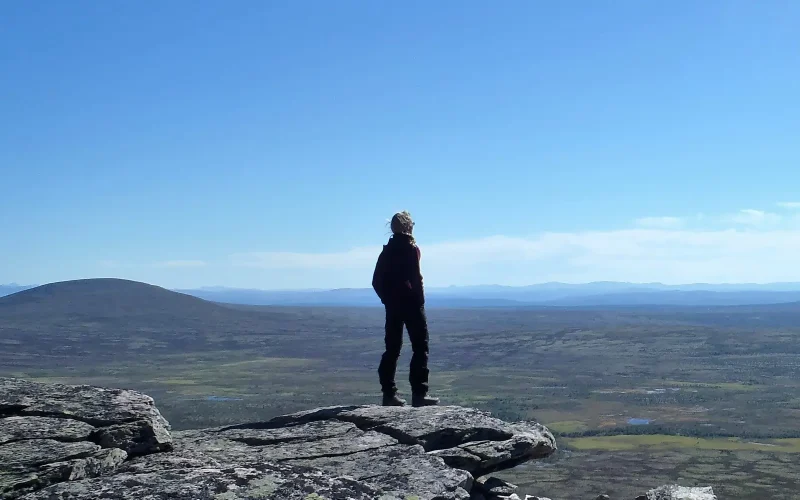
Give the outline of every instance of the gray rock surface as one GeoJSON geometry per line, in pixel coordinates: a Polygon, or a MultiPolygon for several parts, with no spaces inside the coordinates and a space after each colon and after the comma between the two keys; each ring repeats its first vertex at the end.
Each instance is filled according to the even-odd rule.
{"type": "Polygon", "coordinates": [[[88,440],[89,436],[97,429],[83,421],[61,418],[30,416],[11,416],[0,420],[0,444],[25,439],[45,439],[49,438],[61,441],[75,441],[88,440]]]}
{"type": "Polygon", "coordinates": [[[282,464],[256,463],[229,465],[204,465],[183,459],[151,462],[148,467],[134,467],[132,471],[118,471],[113,475],[81,481],[63,482],[23,497],[27,500],[128,500],[145,498],[149,500],[228,500],[249,499],[270,500],[308,498],[313,493],[323,498],[334,499],[373,500],[381,497],[381,492],[368,485],[350,478],[334,476],[315,470],[282,464]]]}
{"type": "MultiPolygon", "coordinates": [[[[516,498],[513,485],[483,475],[552,454],[556,449],[555,439],[547,429],[536,422],[507,423],[475,409],[450,406],[420,408],[360,406],[319,408],[266,421],[225,427],[169,433],[169,425],[147,395],[125,390],[46,384],[0,377],[0,499],[47,500],[141,499],[212,500],[258,499],[263,500],[395,500],[415,498],[419,500],[451,500],[516,498]]],[[[649,492],[646,500],[716,500],[710,490],[667,487],[649,492]]]]}
{"type": "Polygon", "coordinates": [[[289,426],[318,421],[333,420],[354,423],[358,428],[383,433],[394,438],[402,445],[421,445],[426,451],[442,458],[448,465],[464,468],[476,476],[511,467],[520,463],[548,456],[556,450],[555,438],[544,426],[533,422],[510,424],[475,409],[445,406],[438,406],[421,408],[368,406],[364,407],[337,407],[325,408],[279,417],[265,424],[272,427],[289,426]]]}
{"type": "Polygon", "coordinates": [[[667,485],[649,491],[646,496],[648,500],[718,500],[711,487],[684,487],[676,485],[667,485]]]}
{"type": "Polygon", "coordinates": [[[69,418],[87,423],[96,427],[104,427],[117,424],[135,422],[141,420],[150,422],[154,428],[168,430],[169,426],[155,406],[152,398],[137,392],[126,390],[56,384],[44,384],[13,378],[0,378],[0,416],[23,415],[51,416],[59,418],[69,418]]]}
{"type": "Polygon", "coordinates": [[[455,468],[464,470],[469,472],[475,476],[475,473],[479,470],[481,462],[481,458],[461,448],[449,448],[444,450],[437,450],[429,452],[430,455],[440,457],[449,466],[455,468]]]}
{"type": "Polygon", "coordinates": [[[0,474],[0,498],[48,499],[153,498],[232,499],[245,498],[276,499],[306,498],[391,499],[410,498],[446,500],[467,500],[474,485],[473,474],[510,467],[520,462],[549,455],[557,449],[550,431],[536,423],[509,424],[480,411],[461,407],[391,408],[368,406],[330,407],[289,415],[263,422],[169,434],[169,426],[149,397],[132,391],[79,386],[42,384],[16,379],[0,379],[0,462],[6,465],[0,474]],[[455,465],[459,456],[463,467],[455,465]]]}
{"type": "Polygon", "coordinates": [[[176,453],[187,451],[204,454],[222,462],[253,459],[310,467],[333,474],[340,474],[379,486],[385,494],[402,497],[416,495],[420,498],[468,498],[473,485],[473,474],[511,467],[521,462],[549,455],[556,450],[555,440],[547,429],[536,423],[509,424],[477,410],[458,407],[351,407],[323,408],[280,417],[266,422],[222,428],[176,433],[176,453]]]}
{"type": "Polygon", "coordinates": [[[85,458],[93,455],[100,451],[101,447],[95,444],[85,441],[70,443],[65,443],[50,439],[35,439],[11,442],[0,446],[0,463],[4,464],[4,468],[20,468],[27,467],[34,468],[50,463],[85,458]]]}
{"type": "Polygon", "coordinates": [[[515,493],[518,487],[501,479],[493,477],[484,477],[477,480],[475,484],[475,489],[483,494],[487,500],[490,500],[505,496],[509,496],[515,493]]]}
{"type": "Polygon", "coordinates": [[[362,452],[350,455],[294,462],[334,473],[339,472],[345,475],[380,486],[384,492],[400,498],[415,495],[422,499],[467,499],[474,479],[468,472],[448,467],[440,458],[427,455],[421,446],[393,446],[372,452],[362,452]]]}
{"type": "Polygon", "coordinates": [[[36,383],[19,379],[0,378],[0,462],[3,466],[0,473],[0,498],[15,498],[58,482],[79,480],[103,475],[113,471],[130,456],[169,450],[171,446],[168,422],[162,417],[150,397],[131,391],[80,386],[36,383]]]}

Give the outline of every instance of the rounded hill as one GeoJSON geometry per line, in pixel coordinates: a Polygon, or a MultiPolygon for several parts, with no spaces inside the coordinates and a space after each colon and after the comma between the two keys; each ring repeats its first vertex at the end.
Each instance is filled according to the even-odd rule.
{"type": "Polygon", "coordinates": [[[0,315],[18,315],[23,316],[34,315],[41,318],[63,315],[84,316],[98,318],[109,318],[133,316],[172,315],[191,317],[226,314],[236,314],[232,310],[205,300],[145,283],[121,279],[107,278],[98,278],[59,282],[43,285],[0,298],[0,315]]]}
{"type": "Polygon", "coordinates": [[[237,310],[191,296],[144,283],[119,279],[88,279],[52,283],[0,298],[0,346],[13,346],[7,353],[0,348],[0,366],[26,366],[32,363],[57,365],[89,360],[93,363],[112,362],[141,355],[145,351],[150,355],[184,353],[188,348],[197,351],[217,351],[223,349],[251,349],[262,344],[284,319],[282,315],[255,311],[237,310]]]}

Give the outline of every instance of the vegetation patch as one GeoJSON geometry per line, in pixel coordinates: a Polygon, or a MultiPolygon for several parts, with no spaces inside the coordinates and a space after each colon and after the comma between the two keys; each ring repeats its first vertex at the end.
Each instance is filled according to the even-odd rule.
{"type": "Polygon", "coordinates": [[[686,449],[696,449],[726,451],[762,451],[786,453],[800,453],[800,439],[778,439],[765,442],[746,441],[736,438],[702,438],[668,435],[616,435],[614,436],[600,436],[576,438],[564,438],[560,442],[569,449],[584,451],[592,450],[613,451],[628,451],[640,449],[655,450],[686,449]]]}
{"type": "Polygon", "coordinates": [[[585,422],[573,420],[569,420],[567,421],[562,421],[549,423],[545,424],[550,430],[554,432],[559,434],[563,434],[579,432],[585,431],[588,427],[585,422]]]}
{"type": "Polygon", "coordinates": [[[755,391],[764,387],[757,384],[734,382],[713,383],[695,382],[675,381],[669,380],[661,382],[662,387],[694,388],[701,389],[714,389],[730,391],[755,391]]]}

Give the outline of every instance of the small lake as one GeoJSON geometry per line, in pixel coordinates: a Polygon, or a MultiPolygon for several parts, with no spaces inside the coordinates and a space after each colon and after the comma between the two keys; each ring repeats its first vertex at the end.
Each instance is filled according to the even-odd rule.
{"type": "Polygon", "coordinates": [[[627,421],[629,425],[649,425],[651,421],[650,419],[635,418],[631,418],[627,421]]]}
{"type": "Polygon", "coordinates": [[[219,396],[215,396],[211,395],[213,396],[207,396],[205,399],[208,401],[218,402],[235,401],[240,401],[243,399],[241,398],[225,397],[219,396]]]}

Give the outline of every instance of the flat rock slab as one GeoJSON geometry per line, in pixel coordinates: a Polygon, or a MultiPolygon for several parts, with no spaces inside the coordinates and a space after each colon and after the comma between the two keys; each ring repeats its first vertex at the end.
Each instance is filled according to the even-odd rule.
{"type": "MultiPolygon", "coordinates": [[[[157,472],[135,474],[120,472],[111,476],[93,479],[60,483],[25,496],[24,500],[141,500],[276,500],[316,498],[362,500],[375,500],[382,497],[382,492],[368,485],[349,478],[332,476],[316,470],[279,464],[260,463],[246,465],[230,465],[219,467],[199,467],[164,469],[157,472]]],[[[395,500],[387,495],[386,500],[395,500]]]]}
{"type": "Polygon", "coordinates": [[[0,498],[9,499],[17,498],[29,492],[39,490],[55,483],[94,477],[113,472],[127,457],[127,453],[119,449],[103,449],[93,443],[85,442],[66,443],[52,440],[30,440],[10,443],[0,446],[0,462],[5,466],[0,474],[0,498]]]}
{"type": "Polygon", "coordinates": [[[98,388],[99,387],[39,383],[13,378],[0,378],[0,415],[31,415],[69,417],[99,427],[140,420],[147,420],[169,429],[168,424],[157,409],[152,398],[143,394],[129,390],[98,388]]]}
{"type": "Polygon", "coordinates": [[[251,424],[207,430],[206,435],[217,434],[226,438],[255,446],[305,442],[344,436],[358,429],[354,424],[335,420],[312,422],[305,424],[274,428],[260,428],[258,424],[251,424]]]}
{"type": "Polygon", "coordinates": [[[324,457],[308,460],[294,460],[289,463],[303,465],[369,482],[380,487],[388,493],[402,498],[417,497],[421,500],[440,499],[467,499],[474,479],[468,472],[448,467],[442,459],[428,455],[421,446],[412,446],[398,445],[344,456],[324,457]]]}
{"type": "Polygon", "coordinates": [[[669,485],[651,490],[647,493],[647,500],[718,500],[711,487],[685,487],[674,485],[669,485]]]}
{"type": "Polygon", "coordinates": [[[332,429],[325,429],[326,425],[307,426],[306,432],[312,432],[313,427],[321,430],[319,439],[315,439],[313,434],[308,434],[302,439],[275,442],[267,436],[259,436],[260,431],[253,429],[251,434],[240,430],[229,432],[210,432],[202,431],[196,432],[176,433],[175,439],[180,450],[190,450],[202,452],[218,460],[227,461],[247,459],[249,457],[257,457],[261,460],[274,462],[325,457],[345,456],[399,444],[396,440],[384,434],[372,431],[362,431],[353,425],[330,422],[332,429]]]}
{"type": "Polygon", "coordinates": [[[536,423],[509,424],[477,410],[451,406],[421,408],[364,406],[344,406],[323,408],[279,417],[266,422],[246,424],[222,428],[175,433],[175,452],[180,453],[200,453],[220,462],[245,461],[254,457],[271,462],[306,466],[333,474],[339,474],[380,486],[384,493],[404,497],[451,499],[468,498],[473,482],[473,473],[483,473],[506,468],[531,459],[549,455],[556,450],[555,440],[547,429],[536,423]]]}
{"type": "Polygon", "coordinates": [[[477,476],[485,475],[500,470],[506,469],[531,460],[548,456],[555,450],[555,442],[549,432],[545,429],[544,433],[538,430],[521,432],[506,440],[500,441],[484,441],[463,443],[459,448],[479,458],[477,465],[471,472],[477,476]],[[545,437],[545,432],[549,437],[545,437]]]}
{"type": "Polygon", "coordinates": [[[322,408],[279,417],[266,422],[246,424],[221,428],[175,433],[175,452],[203,453],[222,463],[245,461],[254,457],[271,462],[284,462],[311,467],[334,474],[340,474],[380,486],[386,492],[393,495],[448,499],[462,498],[472,488],[473,474],[483,474],[553,453],[556,449],[555,440],[547,429],[536,423],[509,424],[477,410],[451,406],[419,408],[403,407],[346,406],[322,408]]]}
{"type": "Polygon", "coordinates": [[[31,416],[13,416],[5,418],[0,418],[0,445],[14,441],[32,439],[56,439],[62,441],[73,441],[88,440],[89,436],[96,430],[93,426],[81,421],[71,419],[31,416]]]}
{"type": "Polygon", "coordinates": [[[335,420],[325,420],[278,428],[260,428],[267,424],[262,424],[176,433],[174,455],[198,458],[202,456],[210,458],[216,463],[246,462],[256,460],[260,462],[283,463],[312,468],[333,476],[345,476],[364,483],[386,495],[403,498],[415,496],[422,500],[437,498],[441,500],[468,498],[473,477],[468,472],[448,467],[441,458],[431,456],[419,445],[403,445],[389,435],[371,430],[362,430],[352,423],[335,420]]]}
{"type": "Polygon", "coordinates": [[[350,422],[364,430],[372,430],[386,434],[407,445],[420,445],[427,451],[444,458],[451,467],[462,466],[471,473],[482,475],[513,466],[526,461],[546,457],[557,450],[554,436],[542,425],[532,422],[510,424],[475,409],[451,406],[438,406],[421,408],[368,406],[324,408],[278,417],[262,425],[266,427],[278,428],[329,420],[350,422]],[[444,451],[453,448],[461,448],[454,451],[444,451]]]}
{"type": "Polygon", "coordinates": [[[50,439],[31,439],[33,440],[18,441],[0,445],[0,462],[7,468],[35,468],[48,463],[59,462],[71,459],[91,456],[100,451],[101,447],[88,441],[74,442],[62,442],[50,439]]]}

